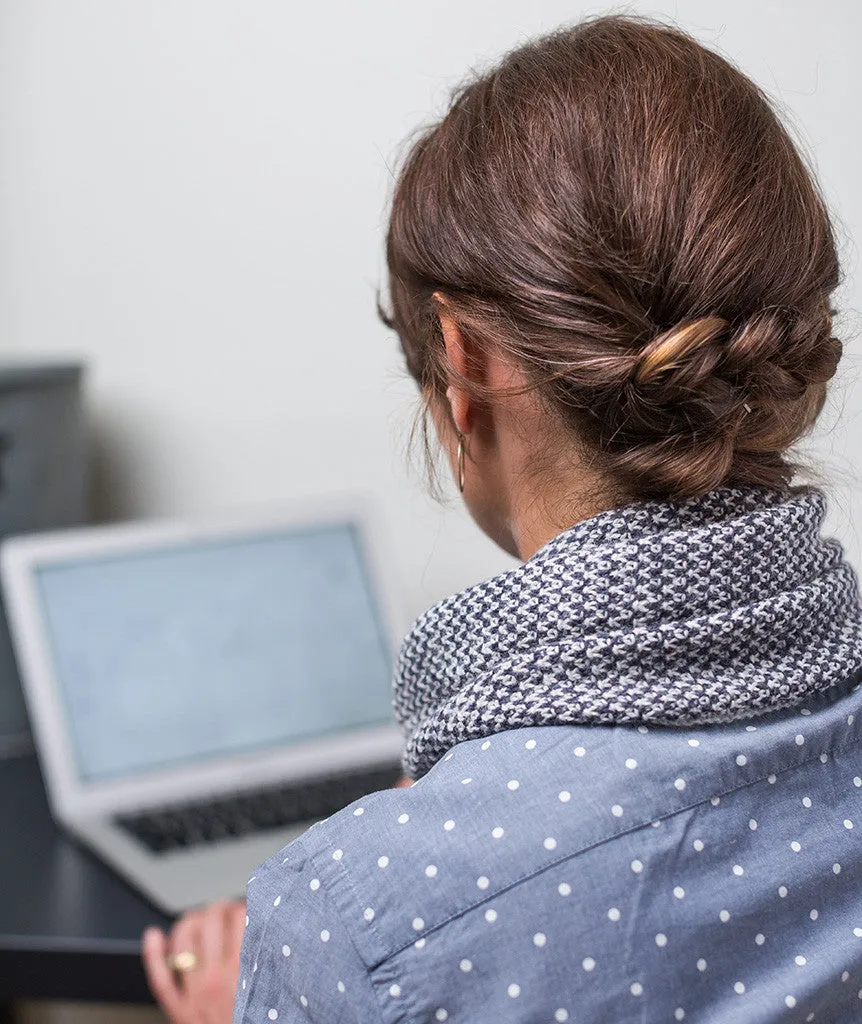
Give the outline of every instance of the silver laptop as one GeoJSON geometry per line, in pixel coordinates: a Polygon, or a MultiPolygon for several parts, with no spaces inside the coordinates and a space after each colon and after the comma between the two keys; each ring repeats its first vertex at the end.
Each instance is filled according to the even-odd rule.
{"type": "Polygon", "coordinates": [[[395,782],[400,739],[391,716],[391,645],[399,627],[397,600],[362,509],[355,502],[331,501],[323,506],[217,523],[151,523],[85,528],[6,539],[0,552],[4,599],[44,777],[54,816],[168,912],[216,899],[241,894],[253,869],[308,826],[364,794],[395,782]]]}

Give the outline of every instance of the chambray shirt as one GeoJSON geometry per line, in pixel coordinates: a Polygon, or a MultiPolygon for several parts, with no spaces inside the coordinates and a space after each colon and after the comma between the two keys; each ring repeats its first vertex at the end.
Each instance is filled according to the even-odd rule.
{"type": "Polygon", "coordinates": [[[694,728],[559,726],[514,730],[457,745],[413,788],[375,793],[316,826],[262,866],[248,884],[248,916],[235,1018],[236,1024],[288,1023],[509,1022],[760,1024],[803,1021],[840,1024],[862,1020],[862,691],[848,684],[843,693],[808,701],[799,708],[729,725],[694,728]]]}

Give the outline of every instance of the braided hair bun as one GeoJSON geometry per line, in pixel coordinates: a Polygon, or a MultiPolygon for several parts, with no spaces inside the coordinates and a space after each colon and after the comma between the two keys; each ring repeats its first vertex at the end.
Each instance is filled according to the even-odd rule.
{"type": "Polygon", "coordinates": [[[833,334],[830,296],[839,281],[839,268],[830,220],[815,182],[765,95],[735,67],[685,34],[648,20],[617,16],[594,19],[527,44],[458,90],[445,117],[412,145],[395,188],[387,243],[392,311],[387,321],[398,331],[409,367],[430,401],[444,394],[450,375],[432,295],[444,292],[448,308],[472,340],[500,346],[522,365],[551,412],[598,453],[607,472],[635,496],[681,498],[695,496],[726,483],[789,487],[795,468],[787,452],[815,421],[842,352],[833,334]]]}

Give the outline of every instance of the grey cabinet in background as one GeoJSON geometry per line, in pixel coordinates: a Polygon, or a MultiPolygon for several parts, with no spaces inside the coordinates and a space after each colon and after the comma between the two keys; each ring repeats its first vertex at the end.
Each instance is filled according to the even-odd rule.
{"type": "MultiPolygon", "coordinates": [[[[81,524],[89,519],[88,438],[81,393],[83,368],[77,364],[0,365],[0,538],[11,534],[81,524]]],[[[0,755],[20,749],[27,736],[28,727],[4,613],[0,617],[0,755]]]]}

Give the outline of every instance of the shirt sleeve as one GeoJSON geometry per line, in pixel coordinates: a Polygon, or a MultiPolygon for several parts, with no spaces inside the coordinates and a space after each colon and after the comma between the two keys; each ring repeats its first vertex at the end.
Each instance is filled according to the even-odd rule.
{"type": "Polygon", "coordinates": [[[241,957],[241,970],[232,1024],[333,1024],[376,1024],[383,1019],[366,966],[358,954],[321,879],[316,876],[311,861],[304,855],[301,840],[282,851],[249,880],[247,891],[248,916],[241,957]]]}

